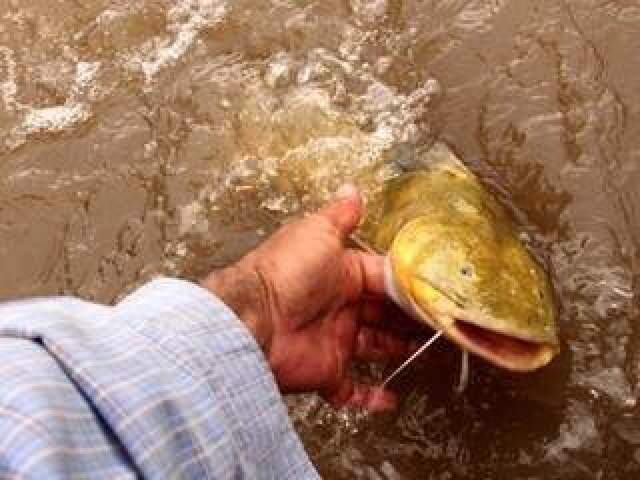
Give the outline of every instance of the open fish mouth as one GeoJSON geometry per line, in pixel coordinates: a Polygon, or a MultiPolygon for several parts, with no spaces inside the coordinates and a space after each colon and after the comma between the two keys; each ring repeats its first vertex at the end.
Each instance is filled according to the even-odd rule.
{"type": "Polygon", "coordinates": [[[415,318],[423,321],[437,330],[442,330],[446,337],[464,350],[471,352],[499,367],[518,372],[530,372],[548,364],[552,359],[557,351],[557,347],[551,343],[530,340],[495,330],[464,318],[464,311],[449,298],[451,309],[457,312],[452,315],[445,315],[441,318],[434,312],[430,315],[416,303],[414,299],[402,293],[394,276],[390,258],[385,258],[385,287],[390,297],[408,313],[415,318]]]}
{"type": "Polygon", "coordinates": [[[447,336],[456,342],[459,346],[484,358],[497,366],[514,371],[526,372],[535,370],[547,364],[553,358],[555,350],[553,346],[547,343],[535,342],[492,330],[461,319],[455,319],[445,332],[447,336]]]}

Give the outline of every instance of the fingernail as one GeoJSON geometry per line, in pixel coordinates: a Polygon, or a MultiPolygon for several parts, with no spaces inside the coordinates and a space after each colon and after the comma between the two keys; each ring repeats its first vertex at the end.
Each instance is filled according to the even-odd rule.
{"type": "Polygon", "coordinates": [[[348,183],[344,184],[336,191],[335,196],[339,200],[351,198],[359,195],[359,191],[355,185],[348,183]]]}

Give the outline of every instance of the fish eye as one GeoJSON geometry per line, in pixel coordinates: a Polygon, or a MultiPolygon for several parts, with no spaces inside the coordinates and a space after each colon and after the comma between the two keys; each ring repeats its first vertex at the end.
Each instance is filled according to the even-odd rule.
{"type": "Polygon", "coordinates": [[[468,277],[472,277],[473,273],[473,270],[471,266],[467,265],[465,266],[463,266],[460,270],[460,274],[463,276],[468,277]]]}

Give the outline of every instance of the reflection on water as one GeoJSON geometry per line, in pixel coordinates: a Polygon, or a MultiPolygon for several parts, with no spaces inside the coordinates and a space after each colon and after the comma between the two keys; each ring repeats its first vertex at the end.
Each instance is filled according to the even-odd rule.
{"type": "Polygon", "coordinates": [[[326,478],[479,478],[635,478],[640,472],[640,417],[636,400],[640,381],[640,343],[637,324],[640,269],[640,56],[640,7],[635,0],[511,0],[360,0],[342,1],[180,0],[90,1],[0,0],[0,296],[7,298],[46,293],[67,293],[109,302],[158,272],[193,277],[238,257],[290,215],[321,203],[343,178],[356,179],[369,194],[398,166],[413,165],[416,153],[436,139],[447,141],[512,209],[540,255],[546,257],[560,300],[564,353],[548,368],[529,376],[511,376],[475,361],[470,388],[461,397],[452,393],[459,360],[456,351],[442,343],[397,382],[406,400],[397,415],[378,419],[354,412],[333,412],[314,396],[289,398],[292,416],[314,461],[326,478]]]}

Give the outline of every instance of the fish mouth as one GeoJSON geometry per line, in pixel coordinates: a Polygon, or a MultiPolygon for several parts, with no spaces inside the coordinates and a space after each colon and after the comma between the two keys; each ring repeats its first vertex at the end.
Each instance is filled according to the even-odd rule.
{"type": "Polygon", "coordinates": [[[453,340],[464,348],[484,358],[497,366],[513,371],[526,372],[535,370],[549,363],[555,354],[555,349],[551,344],[531,341],[485,328],[461,319],[455,319],[447,333],[453,340]]]}
{"type": "Polygon", "coordinates": [[[404,293],[407,289],[399,288],[389,255],[385,261],[385,288],[390,297],[410,315],[438,330],[442,330],[447,337],[460,347],[481,357],[498,367],[517,372],[530,372],[548,364],[559,350],[556,344],[542,341],[535,341],[485,327],[469,318],[469,313],[444,289],[438,288],[434,283],[422,278],[422,282],[427,282],[429,287],[440,294],[444,303],[437,307],[426,300],[420,303],[419,296],[409,287],[409,293],[404,293]]]}

